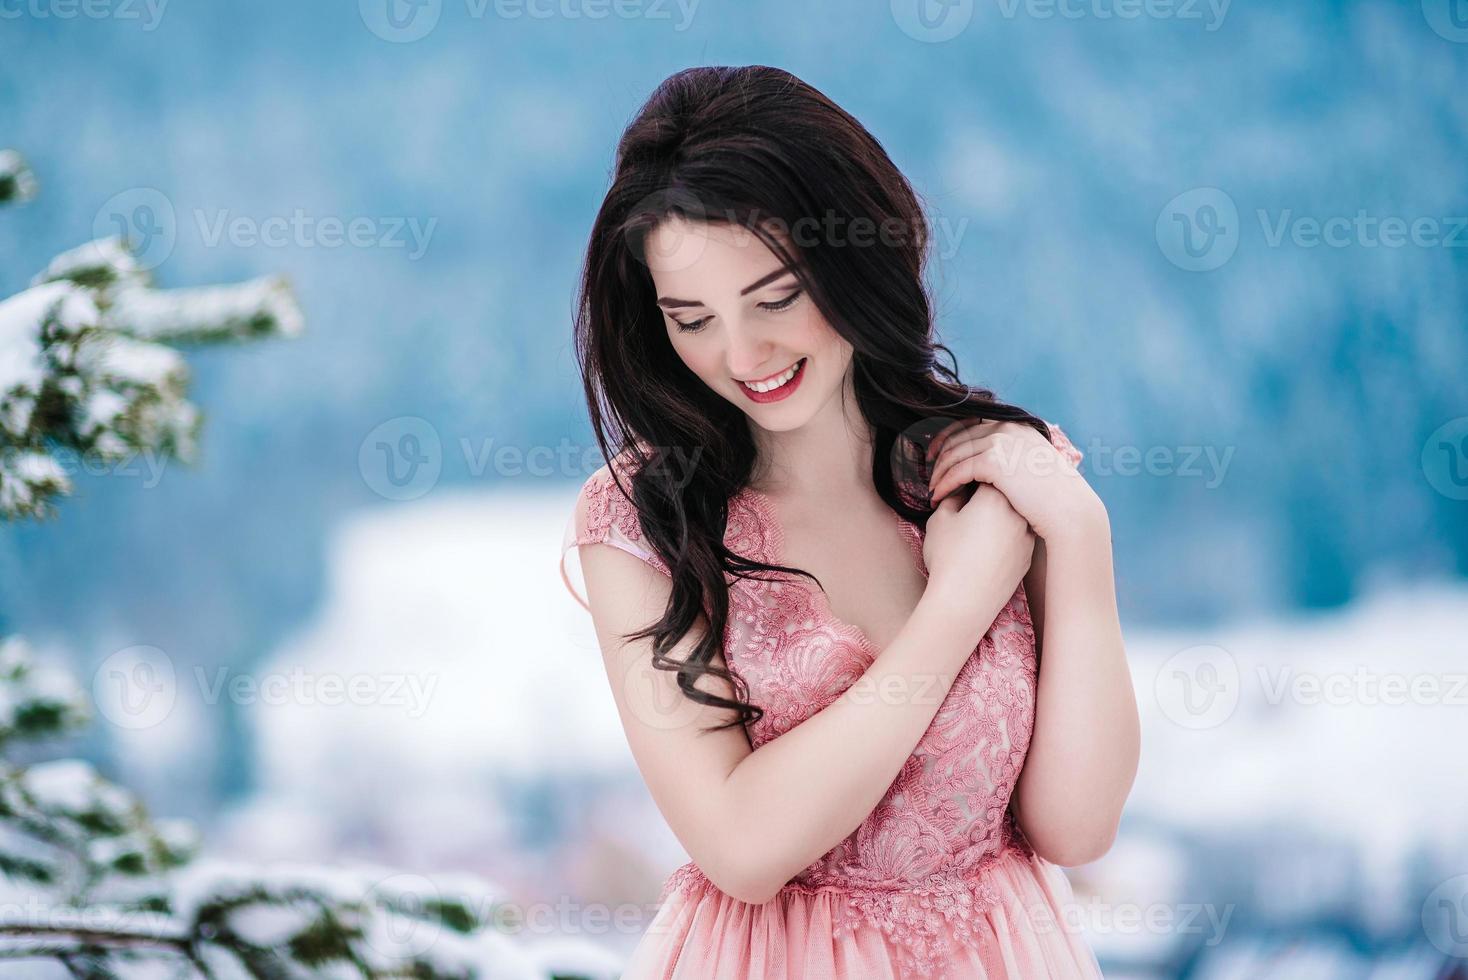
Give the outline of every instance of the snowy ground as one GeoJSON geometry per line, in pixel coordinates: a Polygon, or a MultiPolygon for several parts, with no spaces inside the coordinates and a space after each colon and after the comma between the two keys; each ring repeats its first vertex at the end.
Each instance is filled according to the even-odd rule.
{"type": "MultiPolygon", "coordinates": [[[[1143,755],[1123,834],[1111,855],[1071,874],[1086,897],[1100,896],[1095,948],[1125,961],[1147,949],[1210,939],[1242,972],[1219,969],[1218,976],[1353,976],[1362,955],[1337,935],[1311,954],[1330,966],[1318,974],[1305,965],[1259,960],[1251,969],[1246,937],[1269,931],[1349,932],[1366,946],[1402,944],[1401,959],[1468,954],[1432,916],[1435,889],[1468,871],[1468,784],[1461,761],[1468,724],[1468,591],[1459,585],[1388,590],[1341,612],[1186,631],[1127,630],[1128,647],[1143,724],[1143,755]],[[1179,928],[1123,928],[1117,923],[1137,907],[1179,928]]],[[[1434,976],[1432,965],[1422,974],[1405,965],[1400,976],[1434,976]]],[[[1468,927],[1468,905],[1459,905],[1458,924],[1468,927]]]]}

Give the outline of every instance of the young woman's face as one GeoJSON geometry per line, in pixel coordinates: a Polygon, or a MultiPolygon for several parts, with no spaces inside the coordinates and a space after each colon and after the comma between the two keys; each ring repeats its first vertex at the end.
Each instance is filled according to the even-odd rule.
{"type": "Polygon", "coordinates": [[[829,326],[792,271],[783,268],[778,257],[752,232],[740,226],[689,221],[673,216],[659,225],[648,238],[646,256],[672,347],[686,364],[706,385],[744,411],[751,420],[768,430],[783,431],[801,427],[838,393],[852,356],[852,347],[829,326]]]}

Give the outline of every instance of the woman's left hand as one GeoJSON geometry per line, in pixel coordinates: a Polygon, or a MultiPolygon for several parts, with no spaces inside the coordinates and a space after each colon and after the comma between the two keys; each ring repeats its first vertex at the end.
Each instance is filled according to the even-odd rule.
{"type": "Polygon", "coordinates": [[[1003,492],[1016,512],[1025,518],[1040,538],[1050,541],[1054,535],[1108,521],[1103,502],[1059,448],[1030,425],[1016,422],[965,419],[952,422],[937,433],[927,449],[932,472],[930,483],[933,506],[948,494],[972,482],[988,483],[1003,492]]]}

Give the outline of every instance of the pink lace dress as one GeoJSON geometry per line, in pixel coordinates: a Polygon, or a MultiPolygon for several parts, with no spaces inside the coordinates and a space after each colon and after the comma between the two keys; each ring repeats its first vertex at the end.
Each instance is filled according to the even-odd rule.
{"type": "MultiPolygon", "coordinates": [[[[771,901],[753,906],[722,893],[692,861],[673,871],[662,888],[657,913],[630,958],[621,980],[812,980],[904,978],[1087,978],[1101,976],[1095,956],[1076,927],[1071,888],[1062,870],[1034,853],[1007,807],[1033,732],[1038,664],[1028,604],[1022,584],[967,661],[926,732],[886,794],[859,828],[791,880],[771,901]]],[[[746,681],[766,714],[746,729],[755,750],[828,706],[862,674],[879,652],[859,629],[834,618],[821,591],[808,581],[751,582],[730,578],[730,616],[724,648],[728,668],[746,681]]],[[[603,466],[585,482],[562,539],[561,573],[567,588],[585,605],[566,573],[566,557],[581,543],[606,543],[630,552],[668,575],[668,569],[643,540],[635,510],[603,466]]],[[[747,489],[731,500],[725,543],[734,553],[779,563],[783,534],[767,500],[747,489]]],[[[911,545],[912,559],[925,576],[921,529],[893,513],[911,545]]],[[[1053,424],[1051,441],[1074,466],[1082,455],[1053,424]]]]}

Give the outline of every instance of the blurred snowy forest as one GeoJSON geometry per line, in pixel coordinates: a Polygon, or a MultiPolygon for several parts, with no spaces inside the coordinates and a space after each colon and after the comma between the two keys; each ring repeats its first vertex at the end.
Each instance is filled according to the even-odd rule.
{"type": "MultiPolygon", "coordinates": [[[[902,13],[912,4],[633,4],[605,19],[564,3],[549,17],[433,0],[402,22],[384,2],[179,5],[37,1],[0,11],[0,145],[23,152],[40,188],[33,200],[0,209],[0,299],[22,292],[53,258],[89,241],[127,236],[141,266],[169,285],[252,281],[287,272],[309,330],[289,341],[189,351],[190,400],[202,413],[199,460],[189,467],[155,453],[100,467],[62,454],[73,489],[52,520],[0,525],[0,635],[25,635],[40,658],[103,690],[117,672],[167,671],[168,706],[144,725],[107,720],[76,735],[70,747],[168,815],[198,820],[216,854],[252,860],[356,859],[481,873],[531,902],[645,903],[681,855],[630,766],[584,616],[561,588],[554,561],[574,488],[598,465],[568,339],[579,262],[621,127],[660,79],[687,64],[775,63],[815,84],[871,128],[926,201],[936,229],[931,279],[941,331],[967,379],[1064,426],[1112,517],[1122,612],[1148,728],[1136,803],[1115,854],[1072,875],[1079,893],[1166,910],[1234,908],[1221,944],[1177,928],[1092,930],[1110,976],[1362,976],[1390,961],[1401,976],[1441,976],[1468,951],[1468,858],[1461,831],[1468,808],[1452,759],[1463,744],[1461,677],[1468,611],[1468,19],[1459,0],[1156,4],[1131,17],[1118,0],[960,2],[952,37],[902,13]],[[299,676],[367,676],[383,686],[369,706],[301,695],[299,676]],[[1179,710],[1178,671],[1232,693],[1227,714],[1179,710]],[[1434,681],[1438,693],[1392,705],[1365,693],[1384,678],[1434,681]],[[1293,683],[1302,675],[1338,680],[1344,699],[1313,699],[1293,683]]],[[[632,928],[593,937],[613,948],[636,939],[632,928]]]]}

